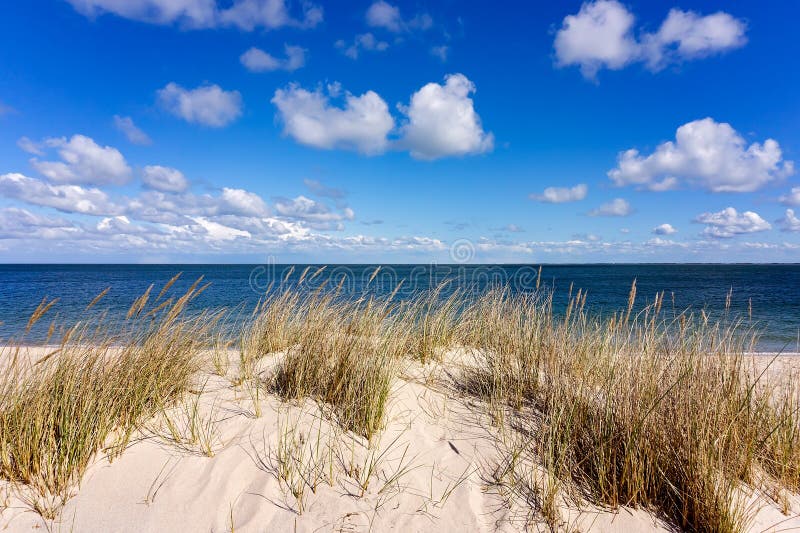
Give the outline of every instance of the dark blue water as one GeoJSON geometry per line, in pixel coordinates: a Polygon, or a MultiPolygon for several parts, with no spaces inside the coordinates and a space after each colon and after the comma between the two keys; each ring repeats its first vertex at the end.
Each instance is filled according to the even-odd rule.
{"type": "MultiPolygon", "coordinates": [[[[737,316],[761,330],[760,350],[798,351],[798,332],[800,328],[800,265],[606,265],[546,265],[542,267],[541,284],[554,289],[556,312],[564,307],[571,286],[588,290],[587,307],[591,312],[607,314],[626,308],[631,282],[637,279],[637,307],[652,302],[657,292],[665,291],[664,309],[678,311],[704,309],[714,318],[723,316],[727,295],[731,294],[729,316],[737,316]]],[[[42,298],[60,298],[47,317],[58,316],[60,321],[68,324],[82,317],[87,304],[105,288],[112,287],[98,307],[109,310],[111,316],[123,316],[135,298],[155,283],[155,292],[178,272],[184,273],[171,292],[180,293],[200,276],[212,284],[194,303],[195,308],[230,308],[251,309],[263,293],[283,281],[296,285],[306,265],[96,265],[0,265],[0,337],[6,338],[19,333],[42,298]]],[[[320,267],[312,266],[302,285],[303,289],[340,286],[345,294],[361,295],[365,290],[379,294],[389,294],[403,281],[397,297],[406,298],[418,291],[432,288],[450,278],[449,288],[459,288],[479,293],[491,285],[508,285],[512,291],[535,291],[538,266],[527,265],[385,265],[370,283],[376,265],[330,265],[309,283],[308,277],[320,267]]],[[[44,327],[32,332],[31,341],[44,335],[44,327]]]]}

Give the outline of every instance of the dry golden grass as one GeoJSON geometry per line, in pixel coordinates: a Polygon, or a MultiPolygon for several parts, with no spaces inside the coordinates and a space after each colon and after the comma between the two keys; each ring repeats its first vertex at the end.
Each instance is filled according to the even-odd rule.
{"type": "Polygon", "coordinates": [[[288,347],[272,379],[271,388],[285,399],[314,398],[331,406],[338,421],[344,429],[351,430],[370,439],[383,425],[390,390],[406,345],[406,335],[401,323],[390,317],[391,305],[386,302],[379,303],[372,299],[352,301],[337,301],[334,296],[314,294],[295,301],[291,315],[297,324],[294,343],[288,347]]]}
{"type": "Polygon", "coordinates": [[[0,476],[12,482],[25,484],[35,495],[34,507],[44,516],[52,518],[74,490],[94,455],[105,449],[111,458],[121,453],[140,424],[173,403],[189,386],[200,364],[197,355],[201,340],[213,321],[204,315],[189,319],[183,317],[185,306],[202,290],[196,282],[183,296],[154,303],[148,311],[149,291],[133,303],[121,333],[112,335],[102,321],[79,324],[69,330],[57,348],[39,361],[31,361],[24,357],[24,349],[19,345],[3,348],[4,375],[0,381],[0,476]]]}
{"type": "Polygon", "coordinates": [[[685,529],[696,531],[741,531],[748,522],[741,488],[757,483],[759,471],[767,471],[785,486],[796,488],[798,461],[798,388],[783,378],[780,389],[752,368],[744,354],[748,336],[737,336],[735,330],[691,316],[662,317],[660,299],[636,316],[631,313],[635,296],[635,284],[628,309],[604,321],[583,312],[584,298],[579,292],[561,318],[553,315],[549,297],[514,296],[502,291],[487,294],[469,308],[466,343],[474,347],[479,362],[466,376],[465,387],[497,404],[506,404],[520,411],[516,421],[532,438],[523,445],[568,490],[573,490],[589,501],[608,506],[644,506],[685,529]]]}
{"type": "MultiPolygon", "coordinates": [[[[272,391],[285,400],[315,399],[342,428],[372,440],[384,426],[391,390],[406,359],[448,365],[442,354],[459,345],[475,360],[464,368],[449,368],[451,375],[461,373],[462,391],[483,398],[504,431],[515,434],[509,461],[497,475],[528,500],[553,528],[559,528],[558,503],[564,494],[612,509],[622,505],[644,507],[688,531],[742,531],[750,519],[742,498],[748,487],[796,491],[800,490],[800,390],[792,376],[756,369],[745,352],[752,347],[751,334],[725,322],[713,322],[705,312],[698,316],[663,312],[663,294],[641,312],[635,312],[636,286],[632,287],[628,308],[606,318],[585,312],[586,293],[571,294],[566,312],[557,316],[547,290],[518,295],[498,288],[473,298],[457,291],[444,298],[444,285],[405,302],[389,297],[344,297],[336,287],[309,292],[274,286],[248,318],[236,322],[233,333],[207,335],[219,315],[186,316],[185,305],[203,289],[196,283],[182,298],[164,300],[173,279],[151,304],[151,289],[134,302],[120,332],[112,333],[102,319],[70,329],[58,349],[37,363],[23,360],[19,346],[4,349],[7,371],[0,381],[0,477],[29,486],[39,497],[38,512],[51,517],[69,496],[98,450],[120,454],[136,430],[183,399],[201,365],[200,349],[211,347],[213,372],[228,376],[228,348],[239,346],[238,373],[230,379],[248,393],[258,417],[260,395],[272,391]],[[267,375],[256,371],[259,359],[280,352],[275,369],[267,375]]],[[[54,305],[45,299],[29,322],[28,329],[54,305]]],[[[207,455],[213,453],[211,445],[201,447],[207,455]]]]}

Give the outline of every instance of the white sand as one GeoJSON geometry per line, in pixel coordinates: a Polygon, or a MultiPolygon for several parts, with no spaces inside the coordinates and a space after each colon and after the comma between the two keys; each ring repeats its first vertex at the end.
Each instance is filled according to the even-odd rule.
{"type": "MultiPolygon", "coordinates": [[[[530,507],[520,495],[511,495],[491,483],[491,474],[503,458],[502,435],[476,405],[445,387],[424,385],[447,380],[441,367],[410,367],[392,395],[389,423],[371,455],[363,441],[346,435],[320,415],[317,404],[288,405],[269,395],[261,399],[262,416],[256,419],[249,396],[226,379],[209,374],[201,399],[202,418],[214,434],[214,456],[203,456],[197,445],[177,445],[153,422],[154,432],[144,432],[113,464],[101,456],[90,467],[74,497],[69,500],[57,522],[45,522],[9,485],[0,486],[0,496],[6,494],[5,508],[0,515],[0,531],[16,531],[141,532],[390,531],[498,531],[549,530],[540,518],[530,522],[530,507]],[[280,443],[279,425],[296,424],[296,437],[302,433],[306,452],[306,480],[320,479],[315,493],[306,485],[302,509],[284,482],[278,481],[276,453],[280,443]],[[359,464],[362,472],[370,455],[380,458],[363,496],[355,478],[361,475],[351,464],[359,464]],[[316,477],[310,473],[312,463],[320,466],[316,477]],[[311,449],[319,451],[316,461],[309,459],[311,449]],[[329,477],[331,460],[335,477],[329,477]]],[[[613,512],[562,502],[560,510],[564,530],[637,532],[670,530],[646,511],[623,508],[613,512]]],[[[750,503],[755,515],[751,531],[784,531],[800,528],[800,500],[791,497],[791,512],[786,516],[766,498],[754,496],[750,503]]],[[[189,416],[177,408],[173,420],[186,422],[189,416]]],[[[262,363],[262,371],[275,361],[267,357],[262,363]]]]}

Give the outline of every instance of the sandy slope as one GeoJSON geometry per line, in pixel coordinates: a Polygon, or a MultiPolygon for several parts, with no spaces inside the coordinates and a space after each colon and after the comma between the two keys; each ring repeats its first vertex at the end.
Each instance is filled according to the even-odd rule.
{"type": "MultiPolygon", "coordinates": [[[[492,482],[492,473],[503,458],[503,435],[471,400],[460,396],[447,386],[447,376],[442,367],[410,367],[395,387],[388,426],[371,452],[364,441],[342,433],[320,413],[317,404],[287,405],[272,396],[261,397],[261,417],[255,417],[251,397],[224,377],[205,375],[199,413],[213,436],[213,457],[206,456],[197,444],[176,443],[157,420],[112,464],[101,456],[90,468],[75,496],[65,505],[60,522],[46,523],[8,485],[0,489],[6,496],[6,507],[0,515],[0,531],[32,531],[47,527],[54,531],[99,532],[158,532],[385,531],[519,531],[527,525],[530,530],[548,530],[546,523],[530,520],[530,505],[492,482]],[[305,455],[298,470],[304,470],[302,505],[280,478],[279,447],[293,438],[305,455]],[[372,457],[376,465],[372,476],[364,476],[372,457]],[[358,480],[370,479],[363,496],[358,480]]],[[[614,512],[562,503],[560,527],[571,530],[631,532],[669,530],[644,510],[622,509],[614,512]]],[[[754,498],[750,507],[757,512],[752,531],[800,529],[799,502],[793,501],[793,514],[785,515],[765,500],[754,498]]],[[[190,420],[186,409],[177,407],[171,419],[180,426],[190,420]]],[[[275,360],[268,358],[261,363],[264,373],[275,360]]]]}

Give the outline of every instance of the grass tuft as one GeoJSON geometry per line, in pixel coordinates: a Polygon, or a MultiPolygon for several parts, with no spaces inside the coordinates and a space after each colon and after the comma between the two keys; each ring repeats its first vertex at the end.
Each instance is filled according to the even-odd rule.
{"type": "MultiPolygon", "coordinates": [[[[59,346],[42,359],[33,362],[24,356],[24,349],[20,345],[5,347],[2,352],[6,368],[0,382],[0,476],[12,482],[25,484],[37,495],[43,516],[53,518],[79,483],[91,460],[98,451],[105,450],[112,459],[124,450],[134,432],[147,420],[175,401],[189,386],[199,364],[197,356],[200,341],[212,322],[206,314],[189,320],[182,317],[185,306],[198,291],[196,285],[170,306],[144,320],[134,318],[145,310],[146,298],[138,298],[121,334],[112,336],[105,324],[87,321],[68,330],[59,346]]],[[[48,305],[44,302],[31,319],[39,319],[48,305]]]]}

